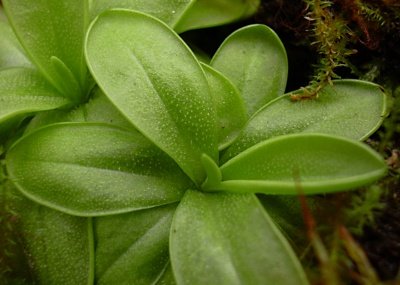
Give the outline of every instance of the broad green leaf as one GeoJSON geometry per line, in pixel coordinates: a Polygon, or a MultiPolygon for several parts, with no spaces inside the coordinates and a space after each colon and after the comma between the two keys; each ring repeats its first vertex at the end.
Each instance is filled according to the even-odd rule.
{"type": "Polygon", "coordinates": [[[90,10],[91,18],[93,19],[100,14],[105,11],[109,9],[121,8],[135,10],[151,15],[163,21],[169,25],[174,25],[178,21],[182,14],[190,3],[195,0],[92,0],[90,6],[90,10]]]}
{"type": "Polygon", "coordinates": [[[386,165],[382,157],[367,146],[357,141],[331,135],[311,134],[299,134],[282,136],[262,142],[248,149],[221,166],[222,181],[217,190],[224,190],[232,192],[247,193],[285,194],[296,195],[300,193],[309,194],[326,193],[352,189],[372,183],[383,176],[386,172],[386,165]]]}
{"type": "Polygon", "coordinates": [[[364,140],[369,136],[382,124],[387,112],[387,97],[378,85],[368,82],[356,80],[338,80],[333,82],[333,86],[327,86],[320,91],[318,99],[293,102],[290,99],[290,94],[281,97],[273,101],[264,107],[252,117],[248,124],[236,141],[227,149],[223,156],[222,160],[226,161],[246,149],[260,142],[273,137],[292,133],[311,132],[315,132],[343,136],[358,140],[364,140]]]}
{"type": "Polygon", "coordinates": [[[137,12],[125,10],[112,10],[101,14],[91,25],[86,42],[86,54],[90,70],[101,88],[110,99],[136,128],[166,153],[173,158],[188,176],[199,185],[204,180],[205,174],[200,162],[201,153],[206,153],[216,161],[218,160],[216,116],[205,75],[200,65],[191,51],[173,31],[160,21],[148,15],[137,12]]]}
{"type": "Polygon", "coordinates": [[[160,207],[118,215],[97,218],[95,223],[96,245],[96,276],[97,284],[139,284],[154,284],[161,276],[169,263],[169,233],[176,204],[167,206],[160,207]]]}
{"type": "Polygon", "coordinates": [[[223,73],[228,78],[234,83],[241,93],[246,105],[248,114],[250,116],[267,103],[273,99],[283,94],[285,89],[288,71],[288,63],[285,48],[277,35],[271,29],[264,25],[257,24],[244,27],[236,31],[227,38],[222,44],[214,56],[211,62],[211,66],[223,73]]]}
{"type": "Polygon", "coordinates": [[[5,69],[0,71],[0,101],[1,105],[0,114],[0,124],[3,124],[5,121],[10,120],[36,112],[59,108],[67,105],[71,103],[60,94],[34,69],[26,68],[15,68],[5,69]]]}
{"type": "Polygon", "coordinates": [[[6,158],[7,168],[10,178],[22,193],[39,203],[69,214],[83,216],[96,216],[127,212],[135,210],[154,207],[179,201],[184,192],[191,183],[174,162],[160,150],[138,133],[110,125],[94,123],[66,123],[47,126],[25,136],[10,149],[6,158]]]}
{"type": "Polygon", "coordinates": [[[81,105],[77,108],[72,110],[54,110],[37,114],[30,122],[24,133],[28,133],[38,128],[51,124],[63,122],[91,122],[112,124],[126,128],[134,129],[132,125],[109,100],[100,89],[96,88],[87,103],[81,105]]]}
{"type": "Polygon", "coordinates": [[[214,105],[217,111],[219,143],[219,148],[222,149],[229,145],[237,136],[247,121],[247,113],[242,98],[234,85],[229,80],[216,70],[207,65],[201,64],[206,74],[210,88],[214,105]]]}
{"type": "Polygon", "coordinates": [[[4,0],[3,2],[7,15],[14,30],[29,57],[46,78],[63,94],[72,98],[79,98],[85,92],[87,71],[83,51],[83,42],[88,22],[88,0],[4,0]],[[60,65],[55,63],[51,58],[57,58],[58,62],[62,62],[66,68],[60,69],[60,65]],[[71,76],[66,79],[64,75],[70,73],[73,75],[75,80],[71,80],[71,76]],[[78,88],[81,94],[74,94],[78,88]]]}
{"type": "Polygon", "coordinates": [[[1,37],[0,44],[0,68],[21,67],[27,67],[31,66],[31,64],[24,54],[23,50],[18,41],[15,35],[3,13],[2,7],[0,5],[0,33],[1,37]]]}
{"type": "Polygon", "coordinates": [[[299,262],[289,245],[273,223],[254,195],[214,194],[188,190],[175,213],[171,230],[170,245],[170,251],[172,266],[176,280],[178,285],[185,284],[230,284],[278,284],[283,285],[308,284],[304,273],[299,262]]]}
{"type": "Polygon", "coordinates": [[[18,228],[20,236],[23,240],[25,253],[28,258],[34,274],[37,284],[60,285],[93,284],[94,279],[93,238],[93,232],[91,220],[87,218],[74,217],[39,205],[25,198],[19,194],[15,194],[15,197],[11,205],[18,221],[18,228]]]}
{"type": "Polygon", "coordinates": [[[117,0],[92,0],[90,6],[91,18],[93,19],[102,12],[108,9],[117,8],[121,8],[139,11],[153,16],[161,20],[173,28],[180,33],[188,30],[209,27],[226,24],[232,22],[237,21],[250,16],[256,12],[261,0],[216,0],[212,1],[206,0],[117,0]]]}
{"type": "Polygon", "coordinates": [[[112,104],[107,96],[98,88],[91,97],[91,99],[87,103],[72,111],[69,116],[71,121],[101,122],[123,127],[131,129],[134,129],[132,125],[120,111],[112,104]],[[82,121],[81,116],[83,119],[82,121]]]}
{"type": "Polygon", "coordinates": [[[174,24],[174,29],[180,33],[188,30],[216,26],[225,24],[240,20],[250,16],[256,12],[260,3],[260,0],[212,0],[214,1],[206,0],[192,0],[190,4],[188,4],[185,12],[180,17],[178,22],[174,24]]]}

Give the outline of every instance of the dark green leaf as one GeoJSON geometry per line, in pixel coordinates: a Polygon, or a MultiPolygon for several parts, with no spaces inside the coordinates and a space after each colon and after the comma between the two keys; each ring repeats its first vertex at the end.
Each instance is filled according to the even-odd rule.
{"type": "Polygon", "coordinates": [[[34,279],[32,270],[30,269],[29,262],[26,257],[26,250],[24,248],[19,227],[18,216],[12,203],[15,199],[15,194],[21,196],[12,185],[10,181],[5,180],[5,174],[1,168],[0,171],[0,211],[1,215],[0,222],[0,257],[0,279],[2,285],[25,285],[32,284],[34,279]]]}
{"type": "Polygon", "coordinates": [[[191,49],[195,55],[197,59],[200,63],[208,64],[211,62],[211,58],[209,54],[208,54],[203,50],[196,46],[197,45],[191,44],[189,41],[189,45],[191,49]]]}
{"type": "Polygon", "coordinates": [[[170,246],[170,251],[173,271],[178,284],[226,284],[230,285],[239,284],[268,284],[293,285],[308,284],[299,262],[289,245],[275,226],[254,195],[214,194],[188,190],[181,202],[174,217],[171,233],[170,246]]]}
{"type": "Polygon", "coordinates": [[[220,71],[235,84],[241,93],[246,105],[249,116],[253,115],[260,108],[273,99],[283,94],[285,89],[288,70],[288,66],[286,52],[284,47],[278,36],[269,28],[263,25],[250,25],[237,30],[224,41],[214,56],[211,62],[211,66],[220,71]]]}
{"type": "Polygon", "coordinates": [[[106,124],[86,123],[66,123],[51,125],[33,132],[25,136],[10,149],[6,158],[10,178],[24,194],[39,203],[73,215],[94,216],[125,212],[157,206],[179,201],[183,193],[191,183],[172,160],[141,135],[132,131],[106,124]]]}
{"type": "Polygon", "coordinates": [[[358,140],[363,140],[373,133],[382,123],[387,114],[387,97],[382,91],[379,86],[369,82],[354,80],[336,80],[332,86],[328,86],[320,91],[318,99],[312,100],[305,100],[297,102],[292,102],[289,95],[283,96],[275,100],[256,113],[250,121],[239,137],[227,150],[221,160],[226,161],[242,151],[260,142],[273,137],[292,133],[309,132],[328,133],[326,134],[339,135],[358,140]]]}
{"type": "Polygon", "coordinates": [[[40,205],[28,200],[21,195],[16,194],[12,203],[12,207],[18,222],[19,235],[23,238],[25,250],[38,284],[59,285],[93,284],[94,279],[93,238],[93,233],[91,220],[87,218],[80,218],[67,215],[40,205]]]}
{"type": "MultiPolygon", "coordinates": [[[[309,245],[309,240],[306,233],[307,229],[305,225],[299,196],[267,195],[261,194],[257,195],[265,210],[274,222],[297,252],[304,252],[309,245]]],[[[323,199],[318,199],[318,196],[314,195],[315,196],[305,196],[307,207],[311,210],[311,214],[317,216],[319,213],[317,209],[323,208],[318,203],[323,199]]]]}
{"type": "Polygon", "coordinates": [[[243,100],[236,88],[229,80],[216,70],[207,65],[201,64],[206,74],[211,91],[214,104],[217,110],[218,125],[219,145],[220,149],[227,147],[237,136],[247,121],[247,115],[243,100]]]}
{"type": "Polygon", "coordinates": [[[283,194],[298,195],[299,193],[310,194],[325,193],[352,189],[374,182],[385,174],[387,167],[382,157],[367,146],[357,141],[325,134],[297,134],[277,137],[258,144],[236,156],[221,167],[222,177],[222,182],[217,188],[231,192],[250,193],[283,194]]]}
{"type": "Polygon", "coordinates": [[[49,81],[61,92],[66,96],[73,98],[80,97],[76,93],[76,82],[78,82],[82,93],[86,87],[86,65],[84,60],[83,47],[83,42],[88,22],[88,0],[4,0],[3,3],[11,24],[14,30],[32,61],[49,81]],[[75,78],[74,82],[68,78],[64,78],[57,66],[53,64],[52,57],[56,57],[68,68],[75,78]]]}
{"type": "Polygon", "coordinates": [[[248,17],[256,12],[260,3],[260,0],[215,0],[211,1],[207,0],[192,0],[187,6],[185,11],[180,17],[178,22],[173,25],[175,30],[180,33],[188,30],[209,27],[221,25],[233,22],[248,17]]]}
{"type": "Polygon", "coordinates": [[[170,263],[169,263],[165,270],[155,285],[176,285],[176,283],[172,268],[170,263]]]}
{"type": "Polygon", "coordinates": [[[169,256],[168,245],[170,228],[176,205],[161,207],[119,215],[97,218],[96,221],[96,274],[97,284],[138,284],[154,284],[161,276],[169,263],[169,256]]]}
{"type": "Polygon", "coordinates": [[[218,157],[217,146],[216,116],[205,75],[200,65],[191,51],[173,31],[157,19],[138,12],[123,10],[115,10],[102,13],[92,25],[87,36],[86,47],[86,54],[90,69],[99,85],[108,97],[138,130],[174,159],[187,175],[199,185],[205,179],[205,173],[201,166],[200,159],[201,154],[205,153],[217,161],[218,157]]]}

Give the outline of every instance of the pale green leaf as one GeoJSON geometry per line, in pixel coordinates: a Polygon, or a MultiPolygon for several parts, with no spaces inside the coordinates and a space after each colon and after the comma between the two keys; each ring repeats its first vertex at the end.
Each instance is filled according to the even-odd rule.
{"type": "Polygon", "coordinates": [[[133,129],[135,128],[132,125],[120,111],[112,104],[107,96],[99,89],[97,89],[86,104],[80,106],[76,109],[70,113],[70,120],[73,121],[100,122],[107,123],[126,128],[133,129]]]}
{"type": "Polygon", "coordinates": [[[25,130],[25,134],[30,132],[38,128],[51,124],[63,122],[91,122],[112,124],[118,126],[135,130],[131,123],[126,119],[104,94],[100,89],[96,88],[93,93],[88,102],[79,106],[78,108],[71,110],[55,110],[46,112],[42,112],[36,115],[30,122],[25,130]]]}
{"type": "Polygon", "coordinates": [[[0,33],[1,37],[0,44],[0,68],[21,67],[28,67],[32,65],[25,55],[22,48],[19,43],[15,35],[3,13],[2,7],[0,5],[0,33]]]}
{"type": "Polygon", "coordinates": [[[75,102],[80,103],[83,92],[79,83],[70,69],[65,63],[56,56],[52,56],[50,60],[52,66],[54,70],[54,78],[57,82],[57,86],[61,88],[61,90],[66,90],[67,93],[64,92],[66,98],[67,96],[71,101],[75,102]]]}
{"type": "Polygon", "coordinates": [[[31,201],[16,193],[9,205],[12,209],[18,224],[18,229],[19,235],[22,239],[26,256],[31,264],[34,276],[38,284],[59,285],[93,284],[94,279],[93,238],[93,233],[91,220],[87,218],[81,218],[68,215],[49,209],[31,201]]]}
{"type": "Polygon", "coordinates": [[[95,223],[96,245],[96,276],[97,284],[112,284],[127,285],[134,284],[141,285],[154,284],[164,272],[169,262],[169,233],[173,215],[176,205],[169,205],[171,206],[160,207],[118,215],[97,218],[95,223]]]}
{"type": "Polygon", "coordinates": [[[211,194],[188,190],[175,213],[171,230],[170,245],[170,251],[172,266],[177,283],[194,285],[199,284],[225,284],[229,285],[242,284],[266,284],[293,285],[308,284],[304,273],[298,260],[289,245],[273,223],[254,195],[242,195],[215,193],[211,194]]]}
{"type": "Polygon", "coordinates": [[[81,93],[85,92],[86,84],[86,77],[87,73],[83,50],[83,43],[84,37],[88,23],[88,0],[37,0],[33,1],[29,0],[4,0],[3,2],[7,15],[14,30],[29,57],[46,78],[63,94],[75,98],[80,96],[75,93],[75,82],[68,81],[68,84],[59,80],[61,76],[57,68],[52,62],[51,58],[56,57],[65,64],[75,77],[81,89],[81,93]]]}
{"type": "Polygon", "coordinates": [[[180,17],[178,22],[174,24],[174,29],[180,33],[189,30],[216,26],[226,24],[246,18],[250,16],[256,12],[260,4],[260,0],[212,0],[214,1],[206,0],[192,0],[190,4],[188,4],[186,10],[180,17]]]}
{"type": "Polygon", "coordinates": [[[26,68],[20,67],[22,68],[15,68],[5,69],[0,71],[0,124],[8,120],[12,120],[13,118],[27,115],[31,113],[59,108],[67,105],[71,103],[60,94],[34,69],[26,68]]]}
{"type": "Polygon", "coordinates": [[[226,147],[238,136],[240,131],[244,126],[247,121],[247,115],[244,103],[237,89],[229,80],[216,70],[207,65],[201,64],[206,74],[210,88],[214,105],[217,111],[219,143],[219,148],[222,149],[226,147]]]}
{"type": "Polygon", "coordinates": [[[326,134],[339,135],[358,140],[364,140],[376,130],[382,123],[387,113],[387,97],[378,85],[369,82],[354,80],[338,80],[333,82],[332,86],[327,86],[320,91],[317,99],[294,102],[290,100],[290,94],[281,97],[268,104],[253,116],[246,127],[238,138],[226,151],[223,156],[222,160],[226,161],[242,151],[260,142],[273,137],[293,133],[308,132],[328,133],[326,134]]]}
{"type": "Polygon", "coordinates": [[[201,154],[205,153],[217,161],[218,157],[217,142],[216,117],[204,72],[192,52],[176,34],[162,22],[148,15],[137,12],[125,10],[114,10],[102,13],[92,25],[87,36],[86,47],[86,56],[93,75],[101,88],[110,99],[135,127],[155,144],[175,160],[187,175],[199,185],[204,179],[205,173],[201,166],[200,159],[201,154]]]}
{"type": "Polygon", "coordinates": [[[173,28],[180,33],[188,30],[209,27],[226,24],[246,18],[255,13],[260,3],[260,0],[215,0],[213,1],[205,0],[118,0],[92,0],[90,6],[91,18],[93,19],[102,12],[108,9],[119,8],[134,10],[149,14],[161,20],[173,28]]]}
{"type": "Polygon", "coordinates": [[[135,210],[154,207],[179,201],[184,192],[191,183],[172,160],[141,135],[132,131],[106,124],[86,123],[65,123],[52,125],[40,129],[25,136],[10,149],[6,158],[7,168],[10,178],[25,195],[37,202],[69,214],[84,216],[96,216],[127,212],[135,210]]]}
{"type": "Polygon", "coordinates": [[[211,66],[220,71],[235,84],[241,94],[246,105],[249,116],[253,115],[260,108],[273,99],[283,94],[285,89],[288,71],[288,63],[285,49],[277,34],[265,25],[259,25],[257,24],[244,27],[236,31],[227,38],[225,40],[215,54],[211,62],[211,66]]]}
{"type": "Polygon", "coordinates": [[[222,182],[217,188],[221,190],[244,193],[289,194],[289,195],[326,193],[352,189],[369,184],[380,178],[386,173],[387,167],[382,157],[367,146],[357,141],[335,136],[323,134],[293,134],[274,138],[260,143],[246,150],[227,162],[221,167],[222,177],[222,182]]]}
{"type": "Polygon", "coordinates": [[[100,14],[105,11],[109,9],[121,8],[134,10],[149,14],[163,21],[170,26],[177,22],[189,4],[195,0],[92,0],[90,6],[90,10],[91,18],[93,19],[100,14]]]}

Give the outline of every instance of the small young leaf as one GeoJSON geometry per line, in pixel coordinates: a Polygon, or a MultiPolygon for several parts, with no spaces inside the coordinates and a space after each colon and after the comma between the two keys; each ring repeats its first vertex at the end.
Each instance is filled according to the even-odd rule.
{"type": "Polygon", "coordinates": [[[205,71],[211,91],[213,101],[217,111],[218,124],[219,144],[219,148],[222,149],[228,146],[237,136],[247,121],[247,115],[243,100],[236,88],[229,80],[216,70],[207,65],[202,64],[203,70],[205,71]]]}
{"type": "Polygon", "coordinates": [[[0,68],[21,67],[30,67],[31,63],[30,62],[25,55],[22,48],[19,43],[13,31],[3,13],[2,7],[0,5],[0,33],[1,37],[0,44],[0,68]]]}
{"type": "Polygon", "coordinates": [[[3,2],[7,15],[14,30],[29,57],[45,77],[61,92],[67,96],[76,96],[78,95],[69,93],[75,89],[66,88],[70,83],[72,87],[76,82],[68,82],[68,84],[60,81],[60,76],[59,72],[53,65],[51,59],[54,56],[64,63],[71,71],[81,88],[84,88],[86,84],[86,66],[83,51],[83,42],[88,22],[88,0],[4,0],[3,2]]]}
{"type": "Polygon", "coordinates": [[[0,124],[7,120],[11,119],[32,113],[47,110],[56,109],[68,105],[70,102],[66,99],[53,88],[38,72],[33,69],[20,67],[22,68],[15,68],[5,69],[0,71],[0,101],[1,105],[0,114],[0,124]]]}
{"type": "Polygon", "coordinates": [[[10,178],[25,195],[37,202],[60,211],[74,215],[87,216],[95,216],[126,212],[163,205],[179,201],[185,190],[191,185],[190,181],[173,161],[141,135],[132,131],[106,124],[86,123],[66,123],[47,126],[25,136],[10,148],[6,160],[7,168],[10,178]]]}
{"type": "Polygon", "coordinates": [[[192,0],[187,6],[185,11],[174,25],[174,29],[179,33],[190,30],[221,25],[237,21],[250,16],[256,12],[260,3],[260,0],[215,0],[211,1],[207,0],[192,0]]]}
{"type": "Polygon", "coordinates": [[[360,142],[341,137],[323,134],[296,134],[277,137],[260,143],[239,154],[221,167],[222,181],[219,185],[219,190],[224,190],[232,192],[247,193],[285,194],[296,195],[300,193],[309,194],[325,193],[353,189],[374,182],[386,173],[386,164],[379,154],[360,142]]]}
{"type": "Polygon", "coordinates": [[[149,14],[161,20],[172,27],[178,20],[187,7],[193,0],[92,0],[91,3],[90,10],[91,18],[93,19],[103,12],[109,9],[121,8],[139,11],[144,13],[149,14]]]}
{"type": "Polygon", "coordinates": [[[273,99],[283,94],[285,89],[288,71],[288,63],[285,48],[277,35],[269,28],[263,25],[250,25],[237,30],[224,41],[214,56],[211,62],[211,66],[223,73],[228,78],[233,82],[240,91],[247,108],[247,112],[249,116],[253,115],[257,110],[273,99]]]}
{"type": "Polygon", "coordinates": [[[203,182],[202,187],[204,189],[211,189],[216,186],[218,186],[222,179],[222,175],[220,169],[216,163],[208,156],[204,154],[203,154],[201,158],[202,164],[207,174],[207,179],[203,182]]]}
{"type": "Polygon", "coordinates": [[[308,284],[299,262],[289,245],[273,223],[254,195],[240,195],[216,193],[211,194],[188,190],[182,200],[175,214],[171,230],[170,245],[170,252],[173,271],[178,284],[230,284],[268,284],[293,285],[308,284]]]}
{"type": "Polygon", "coordinates": [[[67,97],[76,104],[79,104],[81,100],[82,92],[81,88],[79,83],[70,69],[66,66],[64,62],[59,59],[58,57],[52,56],[50,60],[52,66],[55,71],[54,76],[55,79],[58,83],[60,87],[61,85],[62,90],[68,90],[68,94],[67,97]]]}
{"type": "Polygon", "coordinates": [[[86,43],[86,55],[91,71],[102,90],[135,127],[155,144],[175,160],[187,175],[199,185],[204,181],[205,174],[200,162],[201,153],[205,153],[218,161],[216,116],[205,75],[200,65],[191,51],[177,35],[162,22],[148,15],[137,12],[125,10],[112,10],[103,13],[92,24],[88,33],[86,43]]]}
{"type": "Polygon", "coordinates": [[[176,204],[167,206],[118,215],[96,218],[95,229],[96,238],[97,242],[96,247],[96,276],[97,284],[154,284],[161,276],[169,263],[169,233],[176,204]]]}
{"type": "Polygon", "coordinates": [[[20,235],[23,239],[25,252],[33,269],[37,284],[46,284],[53,285],[63,284],[67,285],[86,284],[93,284],[94,279],[93,240],[93,233],[91,220],[87,218],[74,217],[42,206],[25,198],[15,190],[16,193],[11,205],[18,221],[18,228],[20,235]]]}
{"type": "Polygon", "coordinates": [[[290,101],[290,94],[281,97],[268,104],[253,116],[238,138],[226,151],[223,156],[222,161],[226,161],[248,148],[260,142],[273,137],[292,133],[309,132],[315,132],[343,136],[358,140],[366,139],[370,135],[382,124],[387,112],[387,97],[378,85],[368,82],[356,80],[338,80],[333,82],[333,86],[327,86],[320,91],[318,99],[312,100],[304,100],[297,102],[290,101]]]}

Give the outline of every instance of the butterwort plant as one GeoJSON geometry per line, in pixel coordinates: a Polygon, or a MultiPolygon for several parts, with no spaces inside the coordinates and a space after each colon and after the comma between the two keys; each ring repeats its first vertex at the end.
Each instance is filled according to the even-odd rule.
{"type": "Polygon", "coordinates": [[[339,80],[321,90],[318,99],[291,102],[291,94],[284,95],[287,72],[287,61],[284,47],[274,32],[264,25],[251,25],[238,30],[226,39],[209,63],[201,63],[171,27],[153,16],[139,11],[115,9],[103,12],[93,21],[86,35],[84,53],[90,72],[99,88],[88,103],[71,112],[45,113],[33,119],[25,134],[11,146],[6,155],[6,167],[10,188],[16,187],[23,196],[18,195],[14,202],[21,215],[22,224],[29,237],[26,243],[39,284],[309,284],[300,263],[288,242],[271,217],[278,215],[262,205],[255,194],[276,195],[322,194],[353,189],[374,182],[386,173],[384,160],[371,149],[359,141],[365,139],[379,127],[386,112],[386,98],[380,87],[372,83],[354,80],[339,80]]]}

